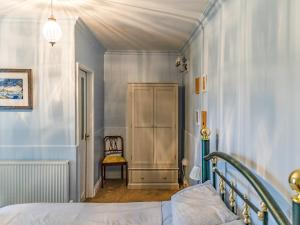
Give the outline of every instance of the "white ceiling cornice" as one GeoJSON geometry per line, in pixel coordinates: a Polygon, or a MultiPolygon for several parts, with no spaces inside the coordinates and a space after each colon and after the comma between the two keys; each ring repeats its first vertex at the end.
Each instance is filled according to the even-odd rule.
{"type": "Polygon", "coordinates": [[[133,50],[109,50],[104,54],[109,55],[115,55],[113,54],[120,55],[133,55],[154,54],[159,54],[174,55],[178,55],[179,53],[179,51],[178,50],[160,51],[151,51],[133,50]]]}
{"type": "Polygon", "coordinates": [[[186,49],[200,32],[203,31],[204,28],[206,23],[209,16],[212,12],[214,10],[222,3],[222,0],[209,0],[209,1],[206,7],[198,21],[199,23],[198,25],[191,34],[190,36],[184,43],[179,51],[179,52],[183,53],[186,49]]]}
{"type": "MultiPolygon", "coordinates": [[[[149,51],[154,50],[163,51],[167,51],[181,48],[185,42],[191,35],[194,30],[199,24],[199,18],[204,11],[209,0],[100,0],[54,0],[54,14],[58,22],[67,18],[76,18],[80,17],[106,49],[115,50],[145,50],[149,51]]],[[[46,20],[50,13],[49,4],[51,0],[7,0],[0,3],[0,17],[19,17],[25,20],[25,18],[33,18],[42,20],[46,20]]]]}

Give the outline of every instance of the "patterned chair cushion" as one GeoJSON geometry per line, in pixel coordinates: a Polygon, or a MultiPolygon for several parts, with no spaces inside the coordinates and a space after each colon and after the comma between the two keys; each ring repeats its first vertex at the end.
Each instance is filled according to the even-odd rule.
{"type": "Polygon", "coordinates": [[[117,155],[109,155],[105,157],[103,161],[103,164],[112,163],[122,163],[126,162],[125,158],[121,156],[117,155]]]}

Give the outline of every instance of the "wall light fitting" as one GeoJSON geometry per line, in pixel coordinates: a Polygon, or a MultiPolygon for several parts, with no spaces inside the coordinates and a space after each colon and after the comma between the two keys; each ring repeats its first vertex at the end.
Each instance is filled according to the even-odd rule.
{"type": "Polygon", "coordinates": [[[175,64],[177,69],[178,69],[179,72],[183,73],[188,71],[188,67],[187,60],[185,56],[178,56],[176,60],[176,64],[175,64]]]}

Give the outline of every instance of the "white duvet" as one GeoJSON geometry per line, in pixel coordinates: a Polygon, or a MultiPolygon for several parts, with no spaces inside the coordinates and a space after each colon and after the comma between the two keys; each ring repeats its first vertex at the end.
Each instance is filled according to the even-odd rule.
{"type": "MultiPolygon", "coordinates": [[[[158,202],[148,202],[144,203],[140,203],[109,203],[105,204],[93,203],[57,203],[53,204],[49,203],[22,204],[9,206],[0,209],[0,224],[3,225],[164,225],[162,213],[164,203],[158,202]]],[[[170,220],[169,216],[165,214],[165,220],[170,220]]],[[[167,212],[170,210],[163,209],[167,212]]]]}
{"type": "Polygon", "coordinates": [[[234,221],[229,225],[240,225],[242,221],[235,221],[238,217],[232,213],[226,207],[217,193],[210,184],[205,184],[189,187],[180,191],[173,195],[171,201],[161,202],[118,203],[44,203],[26,204],[12,205],[0,209],[0,225],[173,225],[220,225],[224,223],[234,221]]]}

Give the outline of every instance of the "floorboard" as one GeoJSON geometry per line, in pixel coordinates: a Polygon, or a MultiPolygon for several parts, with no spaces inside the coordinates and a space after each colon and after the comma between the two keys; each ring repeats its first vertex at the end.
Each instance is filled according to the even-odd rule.
{"type": "Polygon", "coordinates": [[[94,198],[87,199],[87,202],[101,203],[132,202],[156,201],[163,201],[170,200],[171,196],[178,191],[174,190],[157,190],[153,189],[149,190],[131,190],[127,189],[124,181],[118,180],[106,180],[105,184],[103,189],[101,188],[94,198]]]}

